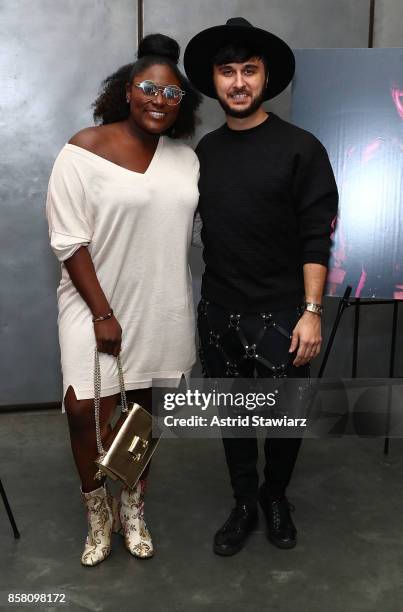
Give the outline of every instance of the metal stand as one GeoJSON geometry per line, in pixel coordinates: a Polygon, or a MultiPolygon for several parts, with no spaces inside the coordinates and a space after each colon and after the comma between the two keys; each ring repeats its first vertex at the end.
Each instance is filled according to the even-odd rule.
{"type": "Polygon", "coordinates": [[[4,503],[5,508],[7,513],[13,530],[14,536],[16,539],[20,538],[20,534],[17,527],[12,511],[7,498],[5,490],[2,483],[1,478],[0,480],[0,493],[4,503]]]}
{"type": "MultiPolygon", "coordinates": [[[[353,345],[352,372],[352,378],[356,378],[357,374],[358,352],[359,327],[360,319],[360,309],[362,305],[393,304],[393,312],[391,336],[391,343],[389,363],[389,377],[394,378],[396,343],[396,337],[398,317],[398,311],[399,301],[394,299],[382,300],[363,300],[359,298],[350,299],[352,288],[348,285],[343,296],[340,300],[336,317],[325,350],[323,359],[318,374],[318,378],[322,378],[341,318],[345,310],[349,307],[354,306],[355,310],[354,326],[353,345]]],[[[384,443],[384,453],[386,456],[389,452],[389,446],[390,440],[388,436],[390,421],[390,402],[388,405],[388,413],[385,440],[384,443]]]]}

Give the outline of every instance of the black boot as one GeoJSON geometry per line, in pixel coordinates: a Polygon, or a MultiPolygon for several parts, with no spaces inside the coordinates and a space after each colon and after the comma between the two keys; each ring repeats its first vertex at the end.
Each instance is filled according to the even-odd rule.
{"type": "Polygon", "coordinates": [[[257,506],[237,505],[231,512],[226,522],[216,533],[214,539],[214,545],[213,549],[216,554],[227,556],[235,554],[241,550],[248,536],[251,532],[256,527],[258,519],[257,506]]]}
{"type": "Polygon", "coordinates": [[[290,510],[295,511],[294,505],[290,504],[285,496],[279,499],[274,499],[264,494],[264,489],[261,487],[259,491],[259,501],[267,521],[267,537],[269,541],[279,548],[284,549],[289,549],[295,547],[296,543],[296,537],[297,531],[290,514],[290,510]]]}

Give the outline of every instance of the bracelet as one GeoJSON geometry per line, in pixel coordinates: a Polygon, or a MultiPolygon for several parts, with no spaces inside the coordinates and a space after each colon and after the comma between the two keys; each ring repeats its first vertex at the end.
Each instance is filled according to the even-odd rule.
{"type": "Polygon", "coordinates": [[[113,309],[111,309],[110,312],[103,316],[95,317],[93,317],[92,321],[95,322],[100,322],[108,319],[112,317],[113,315],[113,309]]]}
{"type": "Polygon", "coordinates": [[[323,312],[323,307],[321,304],[309,302],[305,302],[304,305],[304,310],[318,315],[321,316],[323,312]]]}

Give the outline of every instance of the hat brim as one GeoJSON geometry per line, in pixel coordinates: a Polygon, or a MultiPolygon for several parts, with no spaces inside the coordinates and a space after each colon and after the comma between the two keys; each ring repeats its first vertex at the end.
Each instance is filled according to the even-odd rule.
{"type": "Polygon", "coordinates": [[[266,59],[269,73],[268,85],[264,94],[264,101],[273,98],[283,91],[292,80],[295,70],[295,58],[292,50],[284,41],[275,35],[259,28],[251,27],[222,25],[209,28],[199,33],[191,39],[185,50],[184,57],[184,66],[187,76],[193,85],[206,96],[217,99],[213,81],[213,59],[219,49],[228,44],[236,42],[249,43],[262,49],[266,59]]]}

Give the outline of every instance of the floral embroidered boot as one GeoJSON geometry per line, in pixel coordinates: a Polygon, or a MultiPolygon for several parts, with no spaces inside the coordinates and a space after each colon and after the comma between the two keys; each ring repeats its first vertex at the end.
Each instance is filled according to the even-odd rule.
{"type": "Polygon", "coordinates": [[[154,551],[151,536],[144,520],[144,495],[146,484],[146,479],[141,479],[133,490],[124,487],[121,493],[120,518],[126,547],[130,553],[137,557],[144,558],[152,557],[154,551]]]}
{"type": "Polygon", "coordinates": [[[81,563],[86,566],[93,566],[101,562],[110,554],[111,546],[111,536],[112,530],[117,531],[120,526],[118,523],[117,501],[113,499],[104,483],[101,487],[89,492],[83,492],[81,487],[82,496],[87,509],[88,532],[83,553],[81,559],[81,563]]]}

